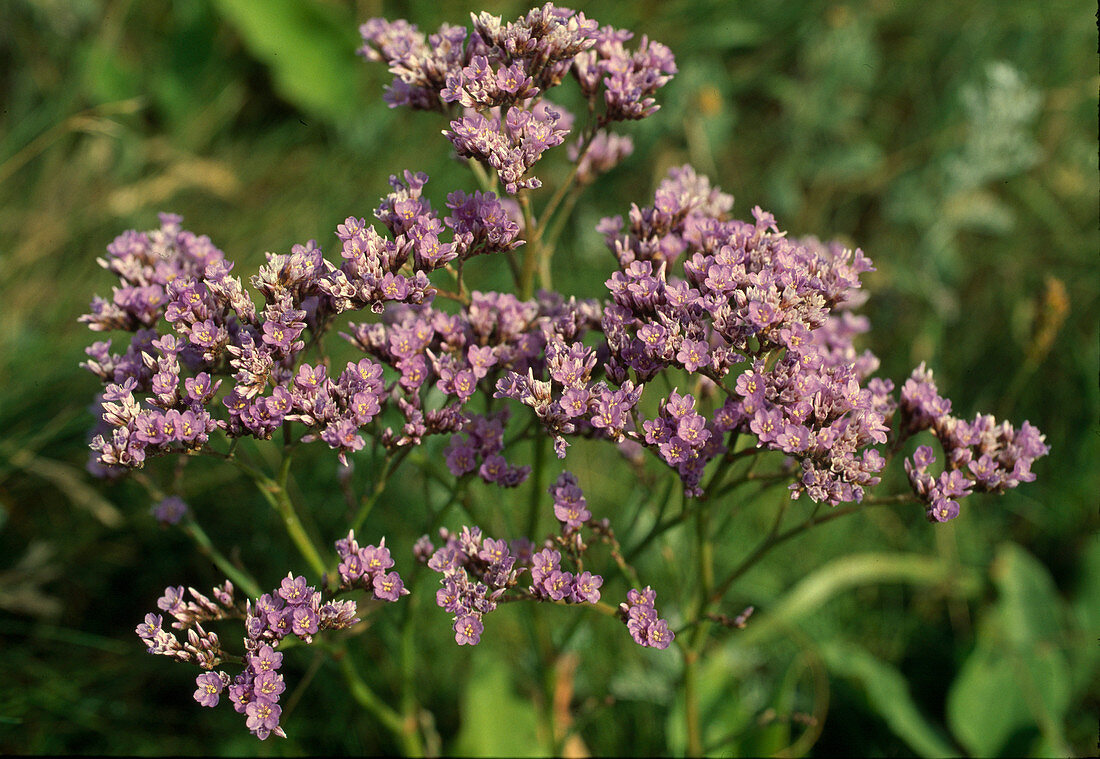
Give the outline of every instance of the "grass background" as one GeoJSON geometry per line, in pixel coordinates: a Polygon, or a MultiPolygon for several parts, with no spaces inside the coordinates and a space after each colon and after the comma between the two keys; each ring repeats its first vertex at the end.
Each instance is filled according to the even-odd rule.
{"type": "MultiPolygon", "coordinates": [[[[863,248],[879,268],[866,280],[873,331],[864,342],[882,358],[881,374],[898,382],[925,360],[958,411],[1031,421],[1046,433],[1052,454],[1037,465],[1038,481],[1000,498],[972,497],[959,521],[933,529],[917,510],[877,510],[805,535],[747,575],[729,597],[732,614],[751,602],[782,624],[716,648],[703,684],[707,737],[719,752],[841,754],[1088,754],[1096,751],[1100,557],[1098,517],[1097,99],[1094,8],[1085,2],[879,2],[669,2],[656,6],[604,1],[583,8],[593,18],[662,40],[676,53],[681,72],[661,94],[662,112],[629,128],[638,152],[581,201],[556,258],[556,282],[565,293],[599,296],[612,264],[593,228],[599,218],[646,201],[668,167],[689,161],[737,198],[735,214],[762,204],[793,234],[838,237],[863,248]],[[951,572],[952,582],[844,581],[847,557],[868,552],[920,556],[951,572]],[[820,738],[810,747],[801,713],[818,715],[820,738]],[[810,595],[803,608],[784,606],[796,584],[810,595]]],[[[9,0],[0,31],[0,538],[0,749],[6,753],[363,753],[396,749],[347,699],[334,667],[301,651],[286,667],[289,683],[308,682],[286,724],[291,740],[256,744],[230,710],[199,710],[191,699],[194,671],[142,653],[132,631],[168,583],[207,588],[220,579],[180,533],[157,528],[139,487],[96,483],[83,472],[95,379],[76,367],[90,338],[75,319],[111,282],[94,261],[119,231],[154,227],[156,211],[175,210],[249,272],[271,252],[314,237],[331,251],[335,226],[349,214],[369,216],[390,174],[409,168],[429,172],[434,199],[473,182],[448,157],[438,116],[386,109],[380,97],[387,73],[354,57],[357,24],[374,15],[408,18],[428,31],[482,9],[513,17],[527,8],[514,2],[470,3],[204,0],[170,3],[99,0],[9,0]]],[[[518,617],[510,608],[495,614],[478,651],[457,650],[428,592],[416,636],[424,663],[421,694],[450,753],[535,752],[532,671],[518,617]]],[[[678,656],[636,649],[618,626],[601,619],[568,644],[558,672],[581,743],[594,753],[683,751],[678,656]]],[[[213,540],[271,584],[297,564],[262,501],[230,471],[197,461],[187,468],[185,495],[213,540]]],[[[574,466],[597,514],[621,517],[644,491],[614,454],[578,446],[574,466]]],[[[343,514],[331,457],[310,455],[296,482],[317,534],[336,538],[343,514]]],[[[400,553],[420,532],[427,495],[412,477],[407,488],[391,488],[373,516],[368,539],[387,534],[400,553]]],[[[396,699],[395,641],[401,617],[392,613],[363,635],[357,662],[382,694],[396,699]]],[[[753,547],[776,505],[773,498],[744,504],[720,547],[730,566],[753,547]]],[[[642,572],[667,599],[683,570],[681,538],[672,533],[642,572]]],[[[518,493],[477,490],[484,513],[505,513],[518,493]]],[[[482,287],[504,287],[506,279],[488,258],[469,274],[482,287]]],[[[550,608],[547,622],[559,632],[573,617],[550,608]]]]}

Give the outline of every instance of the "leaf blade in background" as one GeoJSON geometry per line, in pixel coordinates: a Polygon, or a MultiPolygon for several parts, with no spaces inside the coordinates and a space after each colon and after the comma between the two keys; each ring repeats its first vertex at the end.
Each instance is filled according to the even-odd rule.
{"type": "Polygon", "coordinates": [[[883,718],[895,734],[904,740],[915,753],[927,757],[951,756],[957,752],[936,727],[929,723],[912,699],[905,678],[895,667],[877,658],[864,648],[845,642],[834,641],[823,645],[822,652],[830,671],[860,683],[866,691],[869,706],[883,718]]]}
{"type": "Polygon", "coordinates": [[[454,748],[456,755],[475,756],[541,756],[545,751],[537,737],[535,708],[531,700],[515,694],[507,665],[487,655],[475,655],[474,666],[466,686],[462,704],[466,707],[462,723],[454,748]]]}
{"type": "Polygon", "coordinates": [[[997,756],[1015,731],[1035,724],[1043,737],[1039,747],[1059,757],[1071,754],[1063,729],[1072,694],[1071,672],[1065,655],[1060,648],[1062,605],[1047,569],[1018,545],[1006,543],[999,547],[990,574],[999,591],[996,605],[988,611],[978,628],[976,647],[963,665],[948,694],[947,709],[948,722],[954,734],[972,755],[997,756]]]}
{"type": "Polygon", "coordinates": [[[958,568],[940,559],[916,554],[873,554],[854,555],[838,558],[815,571],[792,588],[773,608],[756,617],[753,623],[734,640],[739,646],[749,646],[818,609],[837,594],[849,589],[872,583],[907,583],[917,585],[951,585],[956,593],[963,596],[974,595],[981,586],[974,572],[967,571],[959,572],[958,568]]]}
{"type": "Polygon", "coordinates": [[[338,14],[334,8],[300,0],[269,0],[259,3],[249,0],[215,0],[216,6],[225,18],[238,29],[246,46],[256,58],[269,67],[276,87],[280,94],[296,106],[335,121],[345,119],[358,105],[356,82],[361,72],[353,52],[358,44],[354,20],[347,14],[338,14]]]}

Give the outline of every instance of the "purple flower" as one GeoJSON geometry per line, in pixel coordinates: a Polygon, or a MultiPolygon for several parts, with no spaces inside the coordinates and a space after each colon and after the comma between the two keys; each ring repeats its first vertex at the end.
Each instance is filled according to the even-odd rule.
{"type": "Polygon", "coordinates": [[[165,588],[165,593],[157,602],[158,608],[170,614],[174,614],[185,606],[184,596],[185,592],[183,586],[170,587],[165,588]]]}
{"type": "Polygon", "coordinates": [[[296,635],[300,637],[305,637],[316,633],[318,629],[318,615],[310,606],[301,605],[290,610],[291,624],[291,631],[296,635]]]}
{"type": "Polygon", "coordinates": [[[253,673],[257,675],[270,671],[276,671],[282,666],[283,654],[275,651],[270,645],[264,644],[257,650],[255,654],[249,656],[248,661],[253,673]]]}
{"type": "Polygon", "coordinates": [[[282,675],[272,669],[261,673],[256,676],[253,682],[254,693],[258,699],[265,699],[272,701],[277,700],[279,695],[285,690],[285,683],[282,675]]]}
{"type": "Polygon", "coordinates": [[[379,574],[375,576],[372,583],[375,597],[381,600],[391,601],[396,601],[403,595],[409,593],[404,587],[403,582],[397,572],[390,572],[385,574],[379,574]]]}
{"type": "Polygon", "coordinates": [[[690,372],[694,372],[703,367],[710,365],[711,361],[707,344],[701,341],[685,339],[682,343],[676,357],[679,362],[684,365],[685,369],[690,372]]]}
{"type": "Polygon", "coordinates": [[[928,506],[927,513],[927,517],[930,522],[946,522],[955,518],[959,515],[960,511],[959,505],[956,501],[948,499],[937,499],[928,506]]]}
{"type": "Polygon", "coordinates": [[[303,576],[294,577],[289,573],[288,576],[282,580],[278,595],[290,604],[297,604],[303,602],[309,598],[307,579],[303,576]]]}
{"type": "Polygon", "coordinates": [[[659,619],[649,625],[646,632],[646,645],[658,649],[666,649],[675,637],[674,633],[669,630],[666,620],[659,619]]]}
{"type": "Polygon", "coordinates": [[[212,672],[206,672],[197,676],[196,681],[197,688],[194,694],[194,698],[202,707],[215,707],[219,702],[221,693],[225,685],[222,673],[212,672]]]}
{"type": "Polygon", "coordinates": [[[394,566],[394,562],[383,538],[379,546],[366,546],[360,549],[359,554],[360,559],[364,568],[364,572],[373,576],[394,566]]]}
{"type": "Polygon", "coordinates": [[[455,637],[456,642],[460,645],[477,645],[480,641],[480,637],[484,629],[483,625],[478,616],[468,614],[462,616],[457,619],[454,625],[455,637]]]}
{"type": "Polygon", "coordinates": [[[268,699],[258,697],[248,703],[245,709],[247,717],[246,726],[262,740],[278,728],[278,724],[281,713],[281,709],[278,704],[268,699]]]}
{"type": "Polygon", "coordinates": [[[593,575],[589,570],[581,573],[574,578],[572,592],[572,600],[577,603],[597,603],[600,599],[600,593],[599,589],[602,585],[603,581],[602,577],[598,575],[593,575]]]}

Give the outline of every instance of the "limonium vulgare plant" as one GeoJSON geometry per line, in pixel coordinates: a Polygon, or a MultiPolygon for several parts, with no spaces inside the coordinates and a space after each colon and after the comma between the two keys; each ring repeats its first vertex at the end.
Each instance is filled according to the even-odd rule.
{"type": "Polygon", "coordinates": [[[677,73],[673,53],[661,44],[548,4],[510,23],[486,13],[427,36],[408,22],[374,19],[361,26],[365,59],[386,64],[395,76],[384,97],[390,105],[435,112],[449,149],[472,170],[471,187],[447,187],[445,209],[434,208],[424,193],[429,177],[409,167],[367,219],[349,216],[335,231],[340,255],[327,257],[314,240],[274,255],[250,278],[257,300],[210,238],[184,230],[180,216],[161,214],[159,228],[118,236],[100,263],[121,279],[110,299],[96,298],[84,320],[93,331],[129,333],[90,345],[84,366],[103,381],[89,467],[101,477],[133,476],[150,490],[160,522],[180,525],[228,579],[210,595],[171,585],[136,630],[148,650],[197,666],[195,701],[210,708],[226,700],[258,739],[286,735],[278,701],[287,686],[279,669],[297,644],[316,644],[340,662],[349,692],[410,753],[423,753],[431,724],[413,691],[396,707],[382,699],[342,653],[354,640],[345,632],[409,594],[404,577],[437,578],[409,585],[417,593],[435,593],[439,625],[451,625],[456,646],[474,646],[492,630],[491,613],[504,603],[573,605],[589,624],[620,625],[623,645],[681,649],[688,753],[702,754],[697,665],[715,639],[747,624],[751,609],[727,609],[727,595],[738,579],[773,548],[811,528],[874,503],[923,508],[930,523],[951,521],[972,492],[999,493],[1035,478],[1030,466],[1048,450],[1038,429],[988,417],[958,418],[923,363],[898,388],[875,375],[879,360],[853,342],[869,329],[859,277],[873,266],[861,250],[788,236],[771,214],[755,206],[749,220],[733,218],[733,199],[687,165],[672,169],[655,192],[597,226],[610,252],[605,297],[583,301],[552,290],[552,260],[562,229],[582,191],[633,153],[632,140],[615,127],[657,113],[659,90],[677,73]],[[217,549],[190,513],[178,477],[165,489],[141,471],[155,457],[218,458],[250,478],[278,515],[311,574],[259,581],[217,549]],[[631,545],[621,545],[607,504],[590,503],[569,464],[571,442],[582,437],[617,446],[627,471],[655,466],[672,485],[658,495],[652,529],[631,545]],[[431,515],[416,543],[362,545],[358,539],[382,493],[415,451],[441,437],[443,466],[422,468],[451,494],[431,515]],[[334,545],[330,550],[313,539],[288,488],[294,450],[309,443],[335,451],[334,483],[356,508],[349,525],[315,513],[334,545]],[[816,506],[804,521],[784,526],[785,508],[742,563],[727,567],[711,546],[745,488],[754,494],[778,486],[816,506]],[[530,503],[527,534],[489,535],[475,521],[470,486],[475,479],[506,490],[531,479],[543,498],[530,503]],[[654,588],[636,569],[637,560],[669,530],[684,530],[696,544],[692,587],[654,588]],[[926,432],[929,442],[902,461],[912,492],[878,495],[881,472],[913,436],[926,432]],[[515,292],[469,291],[464,268],[508,267],[515,292]],[[544,188],[538,163],[551,152],[572,165],[565,182],[544,188]],[[367,493],[352,493],[350,466],[375,450],[367,493]],[[577,86],[588,108],[575,115],[554,102],[554,87],[577,86]],[[346,339],[363,357],[340,366],[328,358],[325,342],[346,339]],[[268,470],[239,444],[248,437],[273,448],[278,465],[268,470]],[[560,525],[551,535],[535,534],[541,509],[560,525]],[[230,646],[206,627],[227,628],[240,621],[230,646]],[[683,492],[681,511],[665,514],[674,488],[683,492]],[[515,463],[520,445],[535,450],[530,466],[515,463]]]}

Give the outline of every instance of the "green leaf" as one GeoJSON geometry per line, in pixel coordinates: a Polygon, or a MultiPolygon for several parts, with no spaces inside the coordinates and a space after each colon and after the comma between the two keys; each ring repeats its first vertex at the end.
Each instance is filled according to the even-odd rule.
{"type": "Polygon", "coordinates": [[[1014,645],[1022,647],[1030,646],[1039,641],[1052,641],[1061,635],[1061,605],[1053,581],[1045,567],[1018,545],[1010,543],[1000,546],[991,567],[991,575],[998,591],[998,606],[1006,636],[1014,645]]]}
{"type": "Polygon", "coordinates": [[[928,757],[951,756],[957,752],[935,727],[925,719],[911,697],[904,677],[894,666],[880,660],[864,649],[852,644],[833,642],[823,645],[822,652],[830,671],[860,683],[866,691],[869,706],[883,718],[895,735],[903,739],[915,753],[928,757]]]}
{"type": "Polygon", "coordinates": [[[1030,716],[1020,695],[1013,666],[1003,650],[997,650],[989,645],[980,644],[967,659],[951,687],[947,703],[948,723],[953,733],[973,756],[995,756],[1008,738],[1017,728],[1030,722],[1030,716]]]}
{"type": "Polygon", "coordinates": [[[981,586],[973,572],[962,570],[940,559],[914,554],[885,554],[869,553],[843,557],[835,560],[817,570],[795,585],[773,608],[755,617],[747,629],[733,639],[736,644],[743,647],[755,644],[816,611],[833,597],[846,590],[865,585],[884,583],[904,583],[914,585],[948,586],[960,596],[974,595],[981,586]]]}
{"type": "Polygon", "coordinates": [[[1055,754],[1068,754],[1063,728],[1072,693],[1071,674],[1065,655],[1057,646],[1061,633],[1062,605],[1048,572],[1040,563],[1017,545],[1008,543],[1000,546],[991,568],[991,576],[998,589],[998,598],[995,608],[979,624],[977,646],[963,666],[948,695],[948,720],[952,730],[970,753],[985,756],[996,755],[1015,731],[1033,725],[1042,733],[1045,745],[1056,747],[1055,754]]]}
{"type": "Polygon", "coordinates": [[[475,674],[467,683],[464,694],[462,727],[457,737],[454,753],[460,756],[510,756],[521,757],[545,755],[546,749],[538,742],[534,707],[529,699],[520,698],[514,691],[507,666],[501,660],[480,653],[475,656],[475,674]]]}
{"type": "Polygon", "coordinates": [[[954,734],[972,755],[994,756],[999,754],[1008,738],[1018,729],[1037,724],[1049,743],[1064,745],[1060,725],[1070,701],[1069,670],[1064,657],[1057,649],[1045,646],[1026,651],[1015,650],[1000,641],[1001,632],[996,625],[987,625],[979,639],[979,645],[964,664],[949,693],[947,707],[948,721],[954,734]]]}
{"type": "Polygon", "coordinates": [[[356,84],[361,68],[354,55],[358,42],[353,19],[319,3],[299,0],[214,0],[218,9],[237,28],[249,50],[270,68],[276,87],[282,96],[303,109],[337,120],[352,112],[358,104],[356,84]]]}

